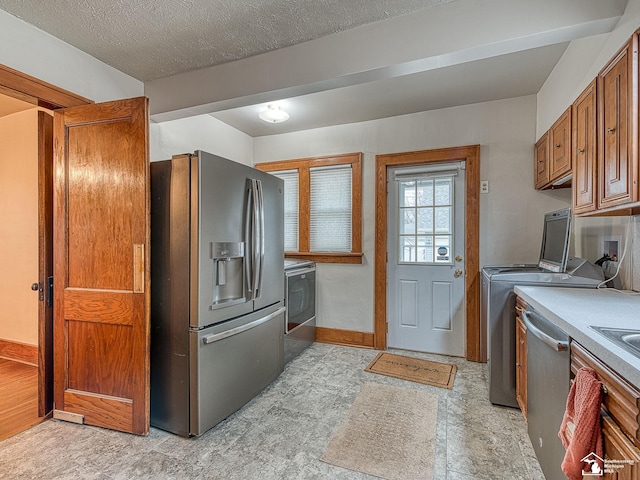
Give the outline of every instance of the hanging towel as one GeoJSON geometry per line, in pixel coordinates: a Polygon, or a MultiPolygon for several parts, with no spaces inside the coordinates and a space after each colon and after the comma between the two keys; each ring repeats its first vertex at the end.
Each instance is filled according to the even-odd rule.
{"type": "Polygon", "coordinates": [[[583,480],[583,471],[588,472],[596,471],[604,468],[601,461],[603,454],[601,419],[602,385],[593,369],[584,366],[578,370],[568,396],[565,414],[558,434],[566,450],[565,456],[561,466],[562,470],[570,480],[583,480]],[[567,441],[565,434],[568,423],[573,423],[574,429],[571,440],[567,441]],[[590,462],[582,461],[588,457],[590,462]],[[598,461],[594,468],[594,460],[598,461]],[[593,458],[594,453],[599,458],[593,458]]]}

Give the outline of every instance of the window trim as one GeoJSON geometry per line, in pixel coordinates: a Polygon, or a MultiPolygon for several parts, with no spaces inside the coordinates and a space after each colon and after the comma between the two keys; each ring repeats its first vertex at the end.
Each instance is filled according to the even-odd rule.
{"type": "Polygon", "coordinates": [[[298,170],[299,208],[298,231],[298,252],[285,252],[285,257],[293,257],[309,259],[319,263],[344,263],[361,264],[363,255],[362,250],[362,153],[350,153],[346,154],[267,162],[256,164],[255,168],[267,172],[294,170],[298,170]],[[351,165],[352,171],[352,248],[351,252],[310,252],[310,169],[315,167],[334,166],[337,165],[351,165]]]}

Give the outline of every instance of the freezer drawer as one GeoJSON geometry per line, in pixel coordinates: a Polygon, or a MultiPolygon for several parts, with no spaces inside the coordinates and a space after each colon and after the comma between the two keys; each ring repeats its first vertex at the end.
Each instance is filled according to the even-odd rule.
{"type": "Polygon", "coordinates": [[[274,306],[225,324],[223,329],[220,324],[200,331],[190,332],[191,368],[190,435],[200,435],[239,409],[280,375],[284,368],[283,336],[284,308],[281,303],[274,306]]]}

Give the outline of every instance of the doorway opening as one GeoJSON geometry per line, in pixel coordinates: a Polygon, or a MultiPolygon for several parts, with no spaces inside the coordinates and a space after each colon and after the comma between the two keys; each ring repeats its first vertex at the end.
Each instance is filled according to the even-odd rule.
{"type": "MultiPolygon", "coordinates": [[[[0,371],[3,380],[20,378],[21,389],[12,388],[10,381],[0,383],[0,398],[11,399],[10,407],[5,408],[0,405],[0,423],[7,429],[0,431],[0,440],[26,429],[51,415],[53,386],[52,305],[49,284],[52,279],[53,259],[52,254],[53,140],[52,120],[50,110],[91,103],[89,100],[7,67],[0,64],[0,93],[5,105],[14,112],[29,111],[38,118],[33,127],[37,132],[31,137],[29,148],[34,151],[36,165],[31,165],[28,176],[31,189],[36,188],[30,194],[32,213],[29,223],[32,230],[29,234],[32,251],[25,254],[32,265],[27,273],[28,281],[15,282],[18,289],[37,305],[27,313],[29,320],[33,315],[33,325],[29,325],[27,333],[23,332],[4,334],[10,338],[0,342],[0,356],[4,357],[0,371]],[[11,388],[11,395],[5,395],[3,388],[11,388]]],[[[21,152],[8,160],[27,169],[21,152]]],[[[14,225],[3,218],[10,228],[14,225]]],[[[5,109],[3,116],[10,111],[5,109]]]]}
{"type": "Polygon", "coordinates": [[[374,348],[382,350],[387,349],[387,301],[387,266],[388,256],[393,254],[387,251],[388,237],[387,185],[390,168],[395,167],[442,164],[448,162],[464,162],[466,166],[464,237],[464,265],[465,353],[466,360],[475,361],[486,361],[482,356],[479,314],[480,289],[479,252],[479,194],[480,172],[480,145],[465,146],[422,151],[380,155],[376,156],[376,220],[375,269],[374,348]]]}

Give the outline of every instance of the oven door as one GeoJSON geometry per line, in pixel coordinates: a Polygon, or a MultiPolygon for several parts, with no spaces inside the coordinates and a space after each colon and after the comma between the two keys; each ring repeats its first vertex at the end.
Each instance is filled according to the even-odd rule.
{"type": "Polygon", "coordinates": [[[315,318],[316,271],[315,266],[311,267],[285,271],[286,279],[286,310],[285,332],[288,333],[297,327],[315,318]]]}

